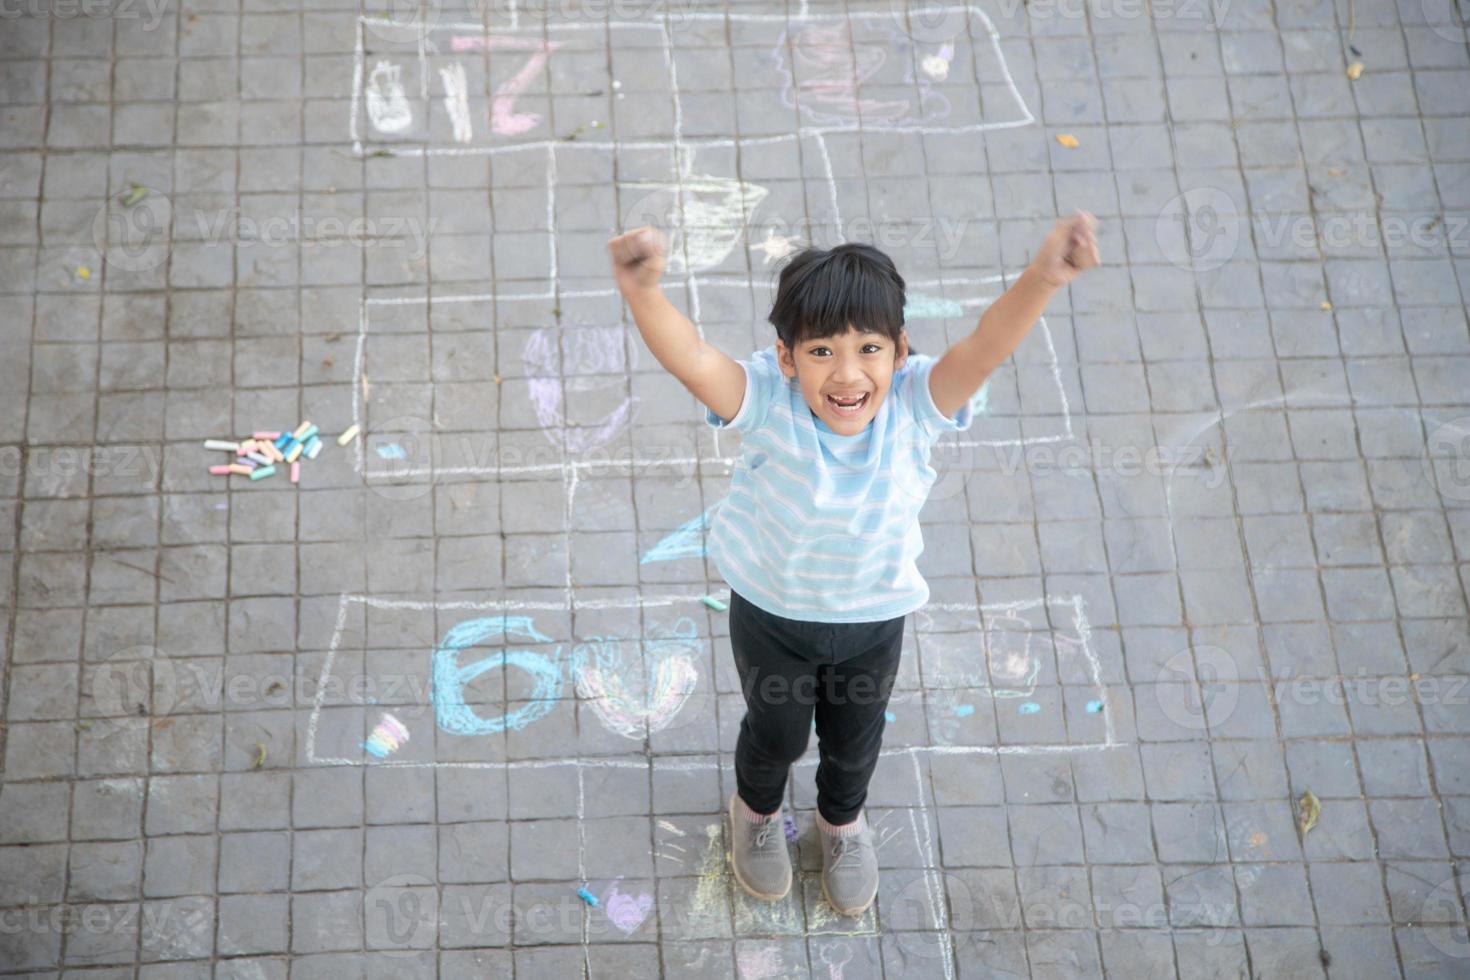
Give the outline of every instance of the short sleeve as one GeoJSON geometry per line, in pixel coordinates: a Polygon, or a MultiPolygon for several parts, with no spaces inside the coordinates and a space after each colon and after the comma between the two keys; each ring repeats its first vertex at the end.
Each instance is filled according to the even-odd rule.
{"type": "Polygon", "coordinates": [[[706,408],[706,423],[714,428],[736,431],[748,431],[761,425],[768,416],[770,407],[786,383],[786,379],[781,373],[772,348],[767,348],[754,353],[749,360],[736,361],[745,370],[746,384],[741,405],[735,416],[727,422],[710,409],[706,408]]]}
{"type": "Polygon", "coordinates": [[[969,430],[973,420],[973,409],[971,403],[966,403],[952,416],[945,416],[934,402],[929,382],[933,367],[937,362],[937,358],[927,355],[910,355],[902,371],[904,377],[900,389],[900,399],[922,430],[932,439],[937,439],[945,433],[969,430]]]}

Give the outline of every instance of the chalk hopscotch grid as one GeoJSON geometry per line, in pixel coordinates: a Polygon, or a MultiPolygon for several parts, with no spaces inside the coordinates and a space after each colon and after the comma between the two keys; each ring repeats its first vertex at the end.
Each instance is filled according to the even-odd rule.
{"type": "MultiPolygon", "coordinates": [[[[336,622],[322,668],[307,727],[306,753],[308,764],[325,766],[362,765],[426,768],[526,769],[563,767],[648,769],[656,757],[630,752],[635,758],[566,756],[558,758],[477,762],[471,761],[420,761],[316,756],[317,735],[336,657],[346,628],[349,607],[354,604],[381,609],[451,611],[503,614],[540,611],[568,612],[565,602],[538,600],[470,600],[432,601],[381,598],[345,593],[340,596],[336,622]]],[[[1100,702],[1105,734],[1101,742],[1019,744],[1015,745],[922,745],[882,749],[883,758],[925,755],[1033,755],[1099,751],[1123,746],[1117,737],[1099,658],[1090,641],[1091,628],[1080,596],[1071,596],[1001,603],[932,603],[920,610],[967,613],[985,616],[1045,606],[1049,617],[1054,608],[1072,616],[1070,625],[1080,637],[1079,654],[1083,657],[1091,686],[1100,702]]],[[[606,609],[703,607],[700,596],[673,594],[621,599],[572,600],[572,609],[606,609]]],[[[681,753],[660,751],[657,755],[658,766],[677,771],[719,769],[719,763],[680,758],[681,753]]],[[[708,751],[689,754],[708,757],[708,751]]],[[[430,673],[426,657],[425,674],[430,673]]],[[[569,703],[577,698],[561,698],[569,703]]]]}
{"type": "MultiPolygon", "coordinates": [[[[883,756],[909,756],[915,781],[915,794],[926,814],[921,832],[914,807],[908,810],[911,833],[921,843],[932,927],[938,934],[945,977],[954,976],[952,939],[946,931],[948,912],[925,796],[919,754],[1035,754],[1099,750],[1119,745],[1106,696],[1102,698],[1106,739],[1101,743],[1055,745],[915,746],[883,750],[883,756]]],[[[883,127],[843,126],[803,127],[798,116],[798,132],[770,137],[742,138],[743,146],[814,137],[821,159],[835,222],[840,227],[841,215],[825,133],[869,130],[917,133],[980,131],[1031,124],[1035,119],[1025,107],[1000,51],[998,33],[981,10],[967,5],[961,9],[984,25],[986,37],[1023,118],[964,127],[887,126],[883,127]]],[[[674,99],[675,189],[684,200],[683,176],[692,164],[692,150],[735,145],[737,141],[713,139],[686,141],[682,136],[682,108],[668,30],[664,26],[618,22],[605,25],[573,25],[594,30],[655,26],[660,32],[664,59],[670,73],[674,99]]],[[[316,757],[316,735],[329,677],[340,641],[349,602],[407,607],[408,601],[344,595],[306,733],[309,765],[366,765],[366,759],[316,757]]],[[[584,818],[583,776],[588,767],[651,768],[652,756],[636,760],[567,758],[509,761],[501,763],[380,761],[381,766],[503,768],[576,766],[578,781],[578,819],[584,818]]],[[[547,140],[501,147],[394,147],[400,155],[489,154],[543,150],[547,153],[547,232],[555,234],[556,141],[547,140]]],[[[556,288],[557,264],[554,241],[550,246],[548,288],[545,292],[475,294],[433,298],[434,303],[612,297],[615,289],[559,292],[556,288]]],[[[355,355],[352,399],[353,421],[361,425],[365,346],[372,306],[428,303],[428,297],[363,298],[355,355]]],[[[1061,404],[1064,433],[1016,440],[958,441],[959,448],[1059,441],[1073,436],[1070,412],[1049,327],[1043,318],[1040,324],[1061,404]]],[[[366,153],[359,130],[364,72],[363,29],[372,19],[358,18],[350,124],[354,150],[360,157],[366,153]]],[[[753,288],[749,277],[698,275],[687,267],[683,277],[690,296],[692,320],[700,321],[700,288],[753,288]]],[[[423,604],[419,607],[500,610],[545,608],[568,612],[577,605],[568,567],[564,603],[522,603],[500,602],[423,604]]],[[[626,463],[565,461],[555,464],[512,468],[513,473],[562,473],[570,510],[583,469],[626,463]]],[[[1070,600],[1093,684],[1103,693],[1100,665],[1087,639],[1087,625],[1080,598],[1070,600]]],[[[395,468],[392,476],[505,474],[507,467],[432,467],[418,471],[395,468]]],[[[582,603],[585,609],[601,604],[645,607],[698,601],[689,595],[582,603]]],[[[952,278],[912,283],[919,287],[1004,285],[1004,275],[977,278],[952,278]]],[[[720,762],[678,758],[677,753],[661,753],[658,762],[664,769],[718,769],[720,762]]],[[[584,142],[576,150],[667,146],[663,141],[584,142]]],[[[786,15],[690,13],[691,18],[787,21],[786,15]]],[[[665,460],[660,464],[733,466],[734,458],[718,455],[709,459],[665,460]]],[[[800,22],[883,16],[853,12],[812,18],[802,3],[800,22]]],[[[355,467],[369,479],[377,474],[367,469],[362,441],[354,443],[355,467]]],[[[980,612],[980,605],[935,604],[946,611],[980,612]]],[[[483,24],[450,25],[435,29],[484,31],[483,24]]],[[[988,304],[990,297],[959,300],[961,308],[988,304]]],[[[418,51],[421,65],[426,55],[426,32],[419,32],[418,51]]],[[[584,867],[585,838],[579,832],[578,867],[584,867]]],[[[427,96],[427,71],[420,70],[421,95],[427,96]]],[[[518,29],[518,10],[512,9],[512,30],[518,29]]],[[[1040,600],[1049,613],[1053,600],[1040,600]]]]}
{"type": "MultiPolygon", "coordinates": [[[[961,12],[979,22],[1004,80],[1004,86],[1018,111],[1018,119],[953,126],[851,124],[807,126],[798,122],[797,132],[757,137],[744,137],[737,142],[751,145],[791,141],[801,136],[868,131],[925,134],[977,132],[1028,125],[1036,121],[1020,94],[1001,51],[999,33],[981,8],[971,5],[954,5],[926,10],[924,14],[961,12]]],[[[546,31],[604,31],[618,29],[658,31],[666,66],[670,69],[675,116],[673,140],[676,146],[731,147],[737,143],[734,139],[700,138],[689,140],[682,136],[682,111],[671,37],[667,25],[655,21],[610,19],[600,23],[544,23],[546,31]]],[[[825,21],[846,24],[856,21],[894,21],[892,10],[799,15],[688,11],[680,16],[695,20],[807,24],[825,21]]],[[[366,54],[364,27],[377,26],[404,32],[405,25],[390,19],[358,16],[354,52],[354,85],[350,105],[349,132],[356,155],[368,153],[359,123],[363,113],[363,82],[366,54]]],[[[494,155],[556,146],[557,140],[542,140],[497,147],[454,146],[450,147],[422,146],[385,142],[397,154],[407,156],[460,155],[494,155]]],[[[487,33],[487,25],[477,22],[453,22],[419,26],[416,51],[421,64],[427,60],[427,33],[443,31],[487,33]]],[[[665,149],[668,140],[600,141],[580,138],[577,144],[585,147],[665,149]]],[[[421,86],[427,86],[428,72],[420,70],[421,86]]],[[[512,22],[510,32],[518,32],[519,26],[512,22]]],[[[427,98],[426,88],[420,97],[427,98]]]]}
{"type": "MultiPolygon", "coordinates": [[[[663,24],[617,21],[606,24],[549,24],[548,30],[607,30],[625,28],[659,31],[664,61],[670,75],[675,116],[673,141],[678,169],[673,187],[682,201],[685,160],[692,162],[694,149],[791,141],[810,136],[817,140],[835,224],[842,221],[825,133],[847,132],[963,133],[1028,125],[1035,120],[1020,95],[999,48],[999,36],[988,16],[974,6],[944,7],[943,12],[962,12],[980,22],[1010,93],[1022,115],[1020,119],[955,126],[854,125],[806,126],[799,119],[797,132],[766,137],[687,140],[682,135],[682,108],[670,35],[663,24]]],[[[517,467],[485,466],[393,466],[387,472],[370,466],[361,443],[354,444],[354,466],[369,479],[409,480],[419,477],[506,474],[561,473],[572,491],[583,470],[613,466],[734,466],[735,458],[723,455],[647,461],[577,460],[517,467]]],[[[559,270],[553,241],[548,254],[548,289],[540,292],[499,292],[427,296],[363,297],[354,361],[352,404],[353,423],[362,426],[362,386],[366,342],[372,307],[506,301],[548,301],[563,298],[612,298],[617,289],[560,290],[554,285],[559,270]]],[[[545,151],[548,166],[546,232],[555,235],[556,161],[558,151],[613,151],[620,148],[666,148],[669,141],[577,141],[541,140],[496,147],[422,147],[391,143],[395,155],[492,155],[520,152],[545,151]]],[[[1002,447],[1063,441],[1073,436],[1070,407],[1049,325],[1043,317],[1038,324],[1058,396],[1063,432],[1012,439],[945,441],[955,448],[1002,447]]],[[[353,94],[349,128],[356,154],[366,154],[360,131],[365,61],[364,28],[372,24],[401,27],[392,21],[359,16],[356,35],[353,94]]],[[[682,276],[690,294],[691,320],[700,323],[700,288],[753,288],[750,277],[695,274],[687,269],[682,276]]],[[[1006,275],[946,278],[911,281],[910,286],[929,289],[956,286],[1004,287],[1006,275]]],[[[719,13],[690,13],[693,18],[788,22],[784,15],[719,13]]],[[[828,20],[891,19],[892,13],[856,13],[800,17],[800,22],[828,20]]],[[[485,26],[477,23],[434,24],[433,31],[485,32],[485,26]]],[[[987,296],[956,300],[962,308],[987,306],[995,297],[987,296]]],[[[418,49],[421,62],[425,59],[425,32],[420,30],[418,49]]],[[[422,85],[429,73],[420,67],[422,85]]]]}
{"type": "MultiPolygon", "coordinates": [[[[1038,755],[1100,751],[1120,746],[1103,682],[1100,661],[1090,642],[1090,628],[1080,596],[1007,603],[933,603],[923,608],[946,612],[973,612],[983,616],[1044,606],[1049,620],[1053,609],[1070,610],[1090,679],[1100,699],[1105,733],[1104,741],[1069,744],[907,746],[881,750],[881,757],[909,760],[917,806],[905,807],[910,831],[920,848],[922,880],[930,911],[929,929],[938,944],[945,977],[953,978],[953,940],[948,931],[948,905],[930,817],[920,755],[1038,755]]],[[[592,758],[570,757],[485,762],[461,761],[446,762],[316,756],[317,735],[331,675],[352,603],[377,608],[480,612],[565,611],[566,604],[548,601],[485,601],[455,600],[436,602],[378,598],[357,594],[342,594],[339,599],[336,622],[320,675],[306,734],[306,764],[318,766],[377,766],[407,768],[526,769],[576,767],[579,870],[585,868],[585,774],[588,769],[632,769],[651,773],[656,764],[661,771],[705,771],[722,768],[720,753],[699,752],[694,759],[675,752],[662,752],[634,758],[602,757],[592,758]]],[[[588,600],[575,603],[585,608],[665,608],[701,602],[697,596],[665,595],[631,599],[588,600]]],[[[868,926],[839,932],[804,927],[801,934],[807,937],[826,935],[882,935],[876,915],[871,917],[868,926]]],[[[584,919],[582,947],[589,945],[589,924],[584,919]]],[[[793,768],[807,768],[816,764],[805,758],[793,768]]]]}

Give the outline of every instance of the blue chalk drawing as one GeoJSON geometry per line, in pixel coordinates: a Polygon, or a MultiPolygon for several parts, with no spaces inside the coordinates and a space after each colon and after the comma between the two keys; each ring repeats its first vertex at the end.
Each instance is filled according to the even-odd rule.
{"type": "Polygon", "coordinates": [[[1104,706],[1103,702],[1100,700],[1090,700],[1086,706],[1086,711],[1089,713],[1098,713],[1102,711],[1104,706]]]}
{"type": "Polygon", "coordinates": [[[551,640],[534,629],[530,618],[522,616],[494,616],[460,623],[450,629],[432,655],[432,697],[437,725],[447,732],[463,735],[487,734],[521,728],[551,711],[556,705],[562,682],[562,671],[556,660],[548,656],[528,651],[500,651],[468,664],[460,664],[460,653],[493,636],[515,637],[524,641],[545,643],[551,640]],[[524,705],[504,715],[488,718],[476,714],[464,701],[464,688],[481,674],[496,667],[515,667],[527,672],[533,679],[532,697],[524,705]]]}
{"type": "Polygon", "coordinates": [[[653,627],[653,636],[639,642],[597,637],[575,645],[569,654],[561,644],[547,654],[523,650],[497,650],[469,663],[461,660],[461,652],[485,643],[510,642],[550,643],[527,616],[494,616],[462,622],[449,630],[431,654],[431,697],[438,727],[456,735],[478,735],[520,729],[551,712],[559,702],[564,679],[571,678],[578,697],[612,733],[641,738],[670,724],[699,682],[697,660],[703,648],[692,619],[683,617],[671,628],[653,627]],[[465,688],[483,673],[497,667],[520,669],[528,674],[533,685],[529,699],[513,711],[492,717],[480,715],[465,702],[465,688]],[[623,657],[622,644],[632,642],[641,648],[637,656],[623,657]]]}
{"type": "Polygon", "coordinates": [[[398,460],[406,459],[407,455],[402,447],[396,443],[380,444],[375,447],[376,453],[380,458],[398,460]]]}
{"type": "Polygon", "coordinates": [[[914,292],[907,299],[904,309],[905,320],[914,319],[947,318],[965,316],[965,311],[959,302],[941,297],[936,297],[914,292]]]}
{"type": "MultiPolygon", "coordinates": [[[[909,294],[904,309],[905,319],[935,319],[964,317],[967,313],[959,302],[941,297],[936,297],[918,293],[909,294]]],[[[988,409],[989,385],[988,380],[972,398],[970,404],[973,415],[984,415],[988,409]]]]}
{"type": "Polygon", "coordinates": [[[715,508],[711,507],[702,514],[686,522],[662,539],[641,558],[640,565],[652,562],[675,560],[694,557],[703,557],[706,553],[705,533],[708,529],[708,521],[715,508]]]}
{"type": "Polygon", "coordinates": [[[896,716],[893,712],[885,711],[884,717],[886,722],[893,723],[897,720],[896,716]]]}
{"type": "Polygon", "coordinates": [[[1032,701],[1028,701],[1018,705],[1018,711],[1022,714],[1033,714],[1037,713],[1041,710],[1041,706],[1037,703],[1032,701]]]}
{"type": "Polygon", "coordinates": [[[954,707],[954,714],[960,717],[967,717],[974,714],[975,710],[974,706],[970,704],[961,704],[954,707]]]}

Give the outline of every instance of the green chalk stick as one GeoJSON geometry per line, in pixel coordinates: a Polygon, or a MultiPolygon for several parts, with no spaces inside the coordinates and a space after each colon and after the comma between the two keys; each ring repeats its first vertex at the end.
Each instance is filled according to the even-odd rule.
{"type": "Polygon", "coordinates": [[[705,596],[701,600],[705,605],[714,610],[723,612],[727,610],[727,605],[719,599],[709,596],[705,596]]]}

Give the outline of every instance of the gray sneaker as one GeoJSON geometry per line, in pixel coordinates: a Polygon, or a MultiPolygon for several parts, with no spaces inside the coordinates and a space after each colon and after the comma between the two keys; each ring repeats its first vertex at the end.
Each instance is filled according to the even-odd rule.
{"type": "Polygon", "coordinates": [[[731,866],[736,880],[744,890],[755,898],[770,901],[784,899],[792,885],[792,867],[780,810],[771,819],[761,822],[751,822],[736,810],[738,794],[733,794],[726,809],[731,831],[731,866]]]}
{"type": "Polygon", "coordinates": [[[833,836],[819,830],[823,859],[822,884],[824,895],[829,903],[841,916],[859,916],[872,905],[878,888],[878,869],[872,829],[868,826],[864,815],[862,830],[856,835],[844,837],[833,836]]]}

